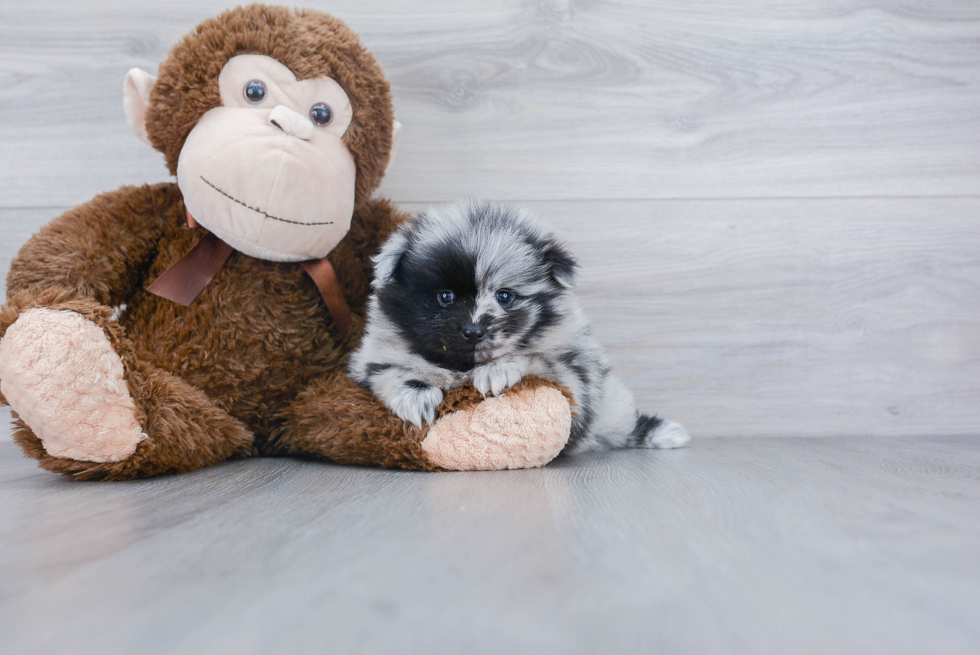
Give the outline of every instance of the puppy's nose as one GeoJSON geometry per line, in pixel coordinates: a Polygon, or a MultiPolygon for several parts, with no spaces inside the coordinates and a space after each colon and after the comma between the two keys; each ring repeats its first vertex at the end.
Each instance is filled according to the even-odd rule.
{"type": "Polygon", "coordinates": [[[473,323],[462,326],[462,333],[465,339],[469,341],[476,342],[481,341],[486,335],[486,328],[482,325],[473,323]]]}

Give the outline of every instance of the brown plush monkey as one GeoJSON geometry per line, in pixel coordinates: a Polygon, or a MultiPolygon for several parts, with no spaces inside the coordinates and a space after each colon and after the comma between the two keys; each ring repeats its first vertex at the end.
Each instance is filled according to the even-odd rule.
{"type": "Polygon", "coordinates": [[[517,468],[542,465],[558,454],[569,435],[570,401],[553,383],[529,378],[501,397],[484,400],[470,387],[449,392],[434,424],[421,429],[403,423],[345,376],[346,358],[357,344],[371,275],[371,256],[403,216],[386,200],[371,199],[392,156],[398,135],[388,85],[377,63],[343,22],[320,12],[255,5],[228,11],[201,24],[173,48],[156,77],[133,69],[125,84],[125,110],[132,129],[163,154],[178,183],[120,188],[64,213],[30,238],[10,267],[7,303],[0,312],[0,398],[15,410],[15,441],[44,468],[80,479],[128,479],[204,468],[237,455],[300,455],[342,462],[428,470],[517,468]]]}

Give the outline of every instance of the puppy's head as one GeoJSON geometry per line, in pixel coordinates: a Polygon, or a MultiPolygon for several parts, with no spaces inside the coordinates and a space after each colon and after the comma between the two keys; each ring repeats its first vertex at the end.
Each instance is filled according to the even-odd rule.
{"type": "Polygon", "coordinates": [[[392,236],[375,259],[375,289],[380,310],[394,324],[416,352],[438,366],[462,372],[510,353],[530,347],[563,318],[566,293],[574,286],[576,263],[565,247],[524,211],[486,202],[464,202],[428,210],[415,216],[392,236]]]}

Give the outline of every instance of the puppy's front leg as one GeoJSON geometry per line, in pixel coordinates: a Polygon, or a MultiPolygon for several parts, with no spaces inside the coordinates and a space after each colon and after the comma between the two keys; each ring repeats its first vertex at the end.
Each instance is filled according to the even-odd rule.
{"type": "Polygon", "coordinates": [[[393,412],[403,420],[421,427],[423,422],[432,423],[435,419],[436,411],[444,396],[443,391],[437,387],[420,380],[412,371],[393,365],[370,376],[369,386],[378,398],[393,412]]]}
{"type": "Polygon", "coordinates": [[[471,377],[474,387],[485,396],[490,392],[495,396],[516,384],[527,374],[530,364],[528,358],[521,356],[514,356],[501,358],[474,368],[471,377]]]}

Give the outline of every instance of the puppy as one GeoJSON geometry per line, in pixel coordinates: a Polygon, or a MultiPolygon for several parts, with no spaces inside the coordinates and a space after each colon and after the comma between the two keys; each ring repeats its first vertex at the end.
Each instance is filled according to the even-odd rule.
{"type": "Polygon", "coordinates": [[[526,212],[491,203],[470,201],[430,209],[415,216],[390,237],[374,260],[375,274],[363,341],[350,360],[350,375],[360,384],[372,390],[397,416],[416,425],[433,421],[444,391],[471,381],[480,393],[497,395],[531,373],[552,379],[570,389],[577,405],[573,410],[571,437],[565,452],[571,453],[622,447],[672,448],[684,445],[690,438],[680,424],[638,413],[630,390],[615,376],[572,291],[577,265],[565,246],[526,212]]]}

